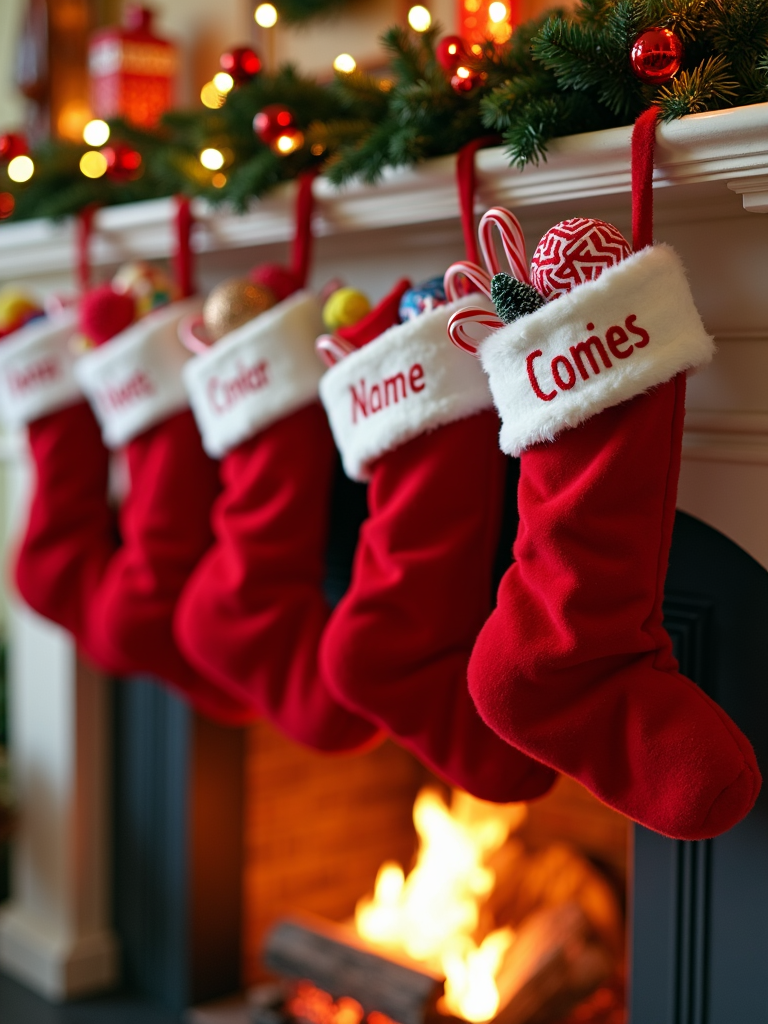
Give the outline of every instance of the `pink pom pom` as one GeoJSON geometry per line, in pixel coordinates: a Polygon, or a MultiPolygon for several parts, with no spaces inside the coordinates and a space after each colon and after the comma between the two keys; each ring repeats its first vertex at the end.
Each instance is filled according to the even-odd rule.
{"type": "Polygon", "coordinates": [[[287,298],[302,286],[294,274],[285,268],[277,264],[262,264],[252,269],[249,273],[250,280],[270,290],[279,302],[287,298]]]}
{"type": "Polygon", "coordinates": [[[533,256],[531,266],[531,284],[549,301],[565,294],[578,285],[597,279],[603,270],[620,262],[631,254],[631,247],[615,226],[599,220],[584,218],[574,218],[559,223],[549,230],[540,241],[533,256]]]}
{"type": "Polygon", "coordinates": [[[128,327],[136,318],[135,300],[131,295],[115,291],[111,285],[106,284],[90,290],[82,299],[80,306],[80,330],[89,341],[97,346],[103,344],[128,327]]]}

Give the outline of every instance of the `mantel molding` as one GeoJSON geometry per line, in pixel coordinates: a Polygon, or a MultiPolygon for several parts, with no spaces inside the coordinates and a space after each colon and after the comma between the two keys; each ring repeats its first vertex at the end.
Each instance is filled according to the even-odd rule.
{"type": "MultiPolygon", "coordinates": [[[[724,111],[694,115],[660,127],[654,184],[658,189],[678,189],[707,182],[720,182],[743,197],[745,208],[763,213],[768,205],[768,102],[724,111]]],[[[516,209],[531,208],[593,197],[621,196],[630,192],[630,126],[561,138],[552,142],[547,161],[519,172],[509,167],[502,147],[485,150],[478,154],[478,209],[497,204],[516,209]]],[[[317,207],[316,230],[319,237],[450,220],[459,215],[454,177],[455,157],[438,158],[412,169],[389,170],[376,186],[355,183],[338,191],[324,178],[316,183],[317,207]]],[[[194,202],[196,227],[192,244],[198,253],[210,253],[288,241],[292,232],[292,201],[294,184],[281,187],[244,214],[213,208],[201,201],[194,202]]],[[[95,265],[114,264],[128,259],[169,256],[172,246],[172,199],[163,199],[103,209],[97,216],[92,258],[95,265]]],[[[73,221],[55,222],[36,220],[0,226],[0,280],[70,271],[73,261],[73,221]]]]}

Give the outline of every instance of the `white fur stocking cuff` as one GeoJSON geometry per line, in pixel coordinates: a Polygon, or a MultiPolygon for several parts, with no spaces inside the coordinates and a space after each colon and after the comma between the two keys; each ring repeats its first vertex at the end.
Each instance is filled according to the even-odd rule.
{"type": "Polygon", "coordinates": [[[514,456],[531,445],[552,439],[562,430],[580,424],[596,414],[668,380],[681,371],[706,364],[712,358],[714,346],[695,307],[681,260],[669,246],[660,245],[645,249],[603,272],[599,279],[576,287],[572,292],[491,334],[480,346],[480,355],[502,423],[499,442],[503,451],[514,456]]]}
{"type": "Polygon", "coordinates": [[[213,457],[219,457],[273,423],[317,399],[319,381],[324,369],[314,350],[315,339],[323,329],[320,307],[316,299],[308,292],[299,292],[226,335],[207,352],[192,359],[184,369],[184,379],[206,452],[213,457]]]}
{"type": "Polygon", "coordinates": [[[154,311],[101,346],[81,357],[76,363],[75,374],[100,423],[104,442],[110,448],[120,447],[158,423],[189,406],[180,372],[190,356],[178,339],[177,330],[181,318],[200,309],[200,299],[191,299],[171,304],[154,311]]]}
{"type": "Polygon", "coordinates": [[[75,359],[70,349],[70,340],[77,327],[77,315],[75,311],[67,311],[58,315],[34,320],[0,343],[0,415],[4,423],[11,427],[19,427],[81,400],[82,395],[73,372],[75,359]]]}
{"type": "Polygon", "coordinates": [[[320,392],[347,475],[356,481],[369,479],[371,464],[379,457],[427,431],[474,414],[493,405],[487,382],[476,360],[451,345],[447,335],[447,325],[451,315],[470,300],[476,304],[486,304],[479,296],[472,296],[421,315],[389,330],[327,371],[320,383],[320,392]]]}

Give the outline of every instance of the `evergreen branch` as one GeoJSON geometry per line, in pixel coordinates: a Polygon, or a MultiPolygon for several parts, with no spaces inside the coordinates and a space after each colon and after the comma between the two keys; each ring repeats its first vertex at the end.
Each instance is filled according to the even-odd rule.
{"type": "Polygon", "coordinates": [[[662,110],[662,120],[669,121],[686,115],[733,105],[734,100],[739,90],[738,82],[732,77],[730,65],[724,56],[710,58],[702,65],[690,70],[685,70],[659,93],[656,100],[662,110]]]}
{"type": "Polygon", "coordinates": [[[508,128],[516,114],[519,106],[541,96],[552,94],[554,81],[552,74],[540,71],[536,74],[518,76],[496,87],[480,101],[480,111],[482,122],[485,127],[498,131],[503,131],[508,128]]]}
{"type": "Polygon", "coordinates": [[[535,98],[513,118],[503,138],[511,164],[521,170],[529,163],[537,164],[546,157],[547,142],[556,137],[586,131],[591,131],[615,126],[616,120],[609,112],[592,104],[587,97],[579,93],[566,94],[558,93],[549,96],[535,98]]]}
{"type": "Polygon", "coordinates": [[[350,0],[277,0],[276,5],[280,18],[289,24],[301,23],[319,17],[331,15],[342,9],[348,4],[350,0]]]}

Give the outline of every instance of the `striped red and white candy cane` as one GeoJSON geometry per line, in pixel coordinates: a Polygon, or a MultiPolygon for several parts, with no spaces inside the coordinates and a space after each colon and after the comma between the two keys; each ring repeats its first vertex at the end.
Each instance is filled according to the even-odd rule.
{"type": "Polygon", "coordinates": [[[493,207],[486,212],[481,219],[478,230],[479,242],[485,264],[491,276],[501,272],[493,238],[494,229],[498,230],[507,260],[513,277],[525,283],[531,283],[526,254],[525,237],[518,219],[509,211],[500,207],[493,207]]]}
{"type": "Polygon", "coordinates": [[[356,346],[346,340],[334,335],[326,334],[318,337],[315,343],[315,351],[328,368],[332,367],[341,361],[348,355],[357,350],[356,346]]]}
{"type": "Polygon", "coordinates": [[[455,301],[465,297],[467,293],[462,282],[469,281],[473,290],[479,291],[484,294],[490,299],[491,277],[485,269],[471,261],[458,261],[450,266],[444,275],[444,288],[449,302],[455,301]]]}
{"type": "Polygon", "coordinates": [[[456,311],[450,318],[447,329],[450,338],[454,345],[476,357],[478,353],[478,348],[483,338],[473,337],[469,329],[472,325],[485,328],[484,337],[491,331],[501,329],[505,323],[493,313],[480,307],[469,306],[456,311]]]}
{"type": "Polygon", "coordinates": [[[179,339],[184,347],[194,354],[202,354],[210,350],[212,342],[207,336],[202,315],[194,312],[183,317],[178,324],[177,331],[179,339]]]}

